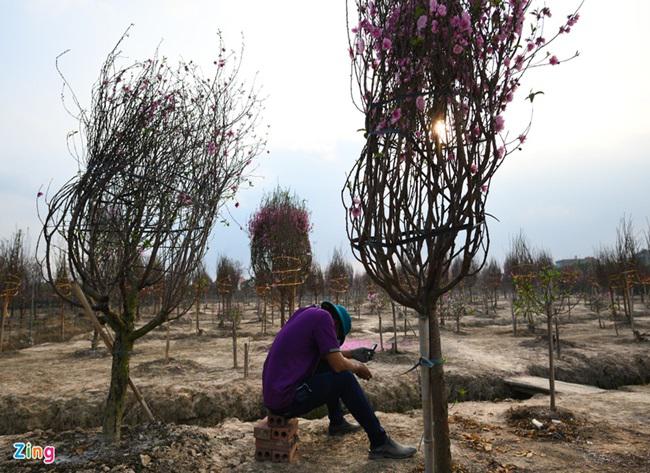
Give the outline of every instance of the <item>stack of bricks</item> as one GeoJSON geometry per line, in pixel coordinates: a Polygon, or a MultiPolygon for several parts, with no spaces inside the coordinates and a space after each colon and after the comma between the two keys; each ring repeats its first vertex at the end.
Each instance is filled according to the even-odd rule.
{"type": "Polygon", "coordinates": [[[298,438],[297,434],[298,422],[296,418],[289,419],[281,416],[270,415],[259,422],[254,426],[255,446],[255,458],[259,461],[269,461],[281,463],[291,463],[295,461],[297,457],[298,438]]]}

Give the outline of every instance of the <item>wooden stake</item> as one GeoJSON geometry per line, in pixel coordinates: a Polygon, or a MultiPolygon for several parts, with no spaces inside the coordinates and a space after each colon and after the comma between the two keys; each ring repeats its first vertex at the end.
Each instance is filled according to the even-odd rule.
{"type": "Polygon", "coordinates": [[[170,362],[169,351],[170,353],[170,321],[168,320],[165,325],[166,325],[166,336],[165,357],[165,362],[168,363],[170,362]]]}
{"type": "Polygon", "coordinates": [[[249,354],[249,348],[248,343],[244,343],[244,378],[248,378],[248,374],[249,354]]]}
{"type": "MultiPolygon", "coordinates": [[[[82,305],[84,311],[91,321],[95,329],[102,339],[110,352],[112,352],[112,341],[110,335],[106,332],[104,330],[91,307],[85,295],[79,285],[75,282],[73,282],[71,287],[74,294],[82,305]]],[[[137,400],[145,412],[148,418],[152,422],[156,421],[144,398],[139,390],[133,382],[130,376],[129,377],[128,382],[137,400]]]]}

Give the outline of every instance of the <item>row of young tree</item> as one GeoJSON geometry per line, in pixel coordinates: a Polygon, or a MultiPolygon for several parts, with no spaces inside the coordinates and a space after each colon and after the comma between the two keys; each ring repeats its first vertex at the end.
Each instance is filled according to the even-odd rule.
{"type": "MultiPolygon", "coordinates": [[[[340,249],[335,249],[331,259],[324,268],[314,259],[306,270],[304,261],[309,252],[308,226],[299,220],[288,219],[288,223],[267,229],[270,241],[282,241],[284,245],[267,250],[271,262],[295,254],[300,271],[291,268],[285,273],[275,274],[258,269],[259,277],[246,279],[241,264],[225,256],[219,257],[215,278],[211,278],[202,262],[190,277],[196,310],[203,299],[216,299],[220,304],[219,323],[222,328],[234,297],[243,302],[255,301],[259,295],[260,303],[280,310],[282,323],[282,311],[290,310],[294,304],[301,306],[328,298],[348,305],[358,316],[369,292],[377,292],[366,274],[356,274],[340,249]],[[286,235],[302,231],[307,236],[294,245],[286,235]],[[287,301],[287,287],[291,288],[291,300],[287,301]],[[298,228],[291,228],[291,222],[298,222],[298,228]],[[283,285],[275,287],[273,277],[283,285]]],[[[630,218],[624,218],[619,223],[616,242],[610,247],[602,247],[595,256],[579,260],[567,260],[559,270],[565,285],[566,296],[587,303],[599,316],[607,310],[616,321],[621,315],[634,331],[634,300],[648,301],[648,287],[650,283],[650,227],[639,239],[630,218]]],[[[475,263],[470,264],[470,272],[448,296],[444,297],[441,306],[441,324],[448,318],[456,322],[456,330],[460,331],[460,319],[479,306],[485,315],[495,315],[500,294],[512,300],[513,333],[517,334],[519,323],[525,323],[530,331],[535,329],[535,314],[520,301],[517,288],[522,282],[545,269],[555,267],[552,256],[546,251],[533,249],[523,233],[513,238],[502,268],[493,258],[478,272],[475,263]]],[[[6,325],[9,319],[17,321],[19,329],[28,328],[22,343],[33,341],[33,325],[35,313],[50,309],[52,319],[57,319],[60,340],[74,333],[66,329],[65,312],[69,311],[43,279],[38,261],[31,254],[24,231],[19,230],[8,239],[0,241],[0,290],[3,306],[3,322],[0,327],[0,349],[6,345],[6,325]]],[[[308,220],[307,207],[287,191],[278,189],[266,198],[262,206],[283,201],[283,205],[292,206],[308,220]]],[[[61,291],[70,285],[64,260],[58,259],[55,282],[61,291]]],[[[160,302],[160,286],[143,295],[142,305],[151,305],[156,313],[160,302]]],[[[461,270],[462,260],[456,259],[449,268],[449,278],[453,279],[461,270]]],[[[195,318],[196,330],[200,330],[198,313],[195,318]]],[[[258,216],[254,216],[248,228],[257,229],[253,223],[258,216]]],[[[251,231],[252,254],[255,240],[251,231]]],[[[567,304],[568,312],[575,304],[567,304]]],[[[275,222],[279,220],[276,214],[272,216],[275,222]]]]}

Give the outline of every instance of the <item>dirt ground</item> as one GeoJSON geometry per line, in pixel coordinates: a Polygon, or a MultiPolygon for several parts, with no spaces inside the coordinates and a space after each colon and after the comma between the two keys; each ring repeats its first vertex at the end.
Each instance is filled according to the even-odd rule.
{"type": "MultiPolygon", "coordinates": [[[[130,373],[141,389],[159,423],[146,425],[140,408],[129,398],[124,448],[105,448],[96,436],[109,383],[110,359],[103,351],[90,352],[90,333],[82,334],[65,343],[49,343],[0,355],[0,471],[7,471],[317,471],[421,471],[422,455],[407,461],[368,462],[365,434],[354,434],[343,441],[327,439],[323,412],[314,413],[314,419],[300,421],[300,461],[291,467],[254,462],[252,423],[264,415],[261,399],[261,369],[276,328],[264,337],[251,304],[238,330],[238,369],[233,369],[231,331],[217,327],[214,304],[203,307],[201,321],[202,334],[197,336],[193,322],[178,321],[171,326],[171,363],[164,362],[165,330],[157,330],[136,343],[130,373]],[[57,446],[57,462],[50,466],[11,459],[11,444],[17,440],[57,446]],[[249,343],[249,378],[243,379],[243,343],[249,343]]],[[[650,471],[650,386],[650,343],[637,343],[628,328],[620,327],[617,337],[610,321],[600,330],[594,315],[581,306],[561,324],[561,356],[557,363],[557,379],[610,389],[600,394],[558,397],[558,405],[571,414],[560,424],[549,420],[539,432],[528,417],[541,417],[541,411],[529,407],[548,405],[547,396],[520,399],[503,380],[517,374],[547,375],[547,349],[544,330],[512,336],[509,307],[502,299],[497,317],[482,316],[479,310],[461,321],[461,334],[454,333],[451,320],[443,332],[443,348],[450,403],[453,455],[459,471],[475,472],[616,471],[650,471]]],[[[404,333],[404,318],[398,319],[398,354],[380,352],[370,364],[374,379],[362,383],[390,434],[399,440],[418,445],[421,430],[417,371],[402,374],[417,361],[417,338],[410,328],[404,333]]],[[[355,319],[347,344],[351,347],[379,343],[378,320],[364,309],[361,320],[355,319]]],[[[392,315],[386,310],[383,319],[385,348],[392,343],[392,315]]],[[[638,307],[637,324],[643,332],[650,332],[650,318],[638,307]]],[[[411,312],[409,320],[416,331],[418,322],[411,312]]]]}

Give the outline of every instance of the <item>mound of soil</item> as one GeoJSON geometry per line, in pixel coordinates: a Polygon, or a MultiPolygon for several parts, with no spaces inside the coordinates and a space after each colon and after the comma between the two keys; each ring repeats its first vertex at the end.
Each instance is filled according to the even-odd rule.
{"type": "Polygon", "coordinates": [[[207,368],[200,364],[192,360],[170,358],[168,362],[163,359],[159,359],[142,363],[131,370],[134,375],[158,376],[161,375],[179,375],[189,373],[207,372],[207,368]]]}
{"type": "Polygon", "coordinates": [[[90,348],[86,349],[82,349],[74,351],[69,354],[69,357],[74,359],[103,358],[110,356],[109,352],[106,348],[102,346],[97,348],[96,350],[91,350],[90,348]]]}
{"type": "Polygon", "coordinates": [[[0,461],[0,470],[10,472],[42,472],[49,471],[82,473],[107,472],[130,472],[146,470],[172,472],[199,471],[215,464],[205,455],[210,437],[202,431],[185,426],[170,425],[158,422],[133,426],[124,426],[121,441],[115,445],[106,444],[97,429],[89,432],[81,429],[59,433],[36,431],[30,435],[30,442],[42,445],[53,445],[56,449],[56,462],[53,466],[31,462],[23,464],[10,460],[0,461]]]}
{"type": "MultiPolygon", "coordinates": [[[[519,346],[526,348],[548,347],[548,338],[546,334],[545,334],[532,339],[522,340],[519,344],[519,346]]],[[[583,348],[583,345],[568,340],[564,340],[560,339],[560,345],[561,349],[568,348],[583,348]]]]}
{"type": "MultiPolygon", "coordinates": [[[[556,379],[567,382],[591,385],[604,389],[615,389],[621,386],[641,384],[646,384],[650,379],[650,355],[640,355],[621,354],[616,356],[612,355],[589,356],[578,351],[568,350],[563,353],[562,358],[556,361],[556,379]]],[[[540,365],[536,364],[528,367],[528,373],[534,376],[548,377],[548,364],[540,365]]]]}
{"type": "Polygon", "coordinates": [[[554,412],[545,406],[522,406],[510,408],[505,414],[508,425],[514,428],[514,433],[519,436],[533,439],[562,441],[572,443],[583,443],[592,436],[592,428],[586,420],[575,415],[569,410],[559,408],[554,412]],[[537,426],[534,421],[538,422],[537,426]]]}

